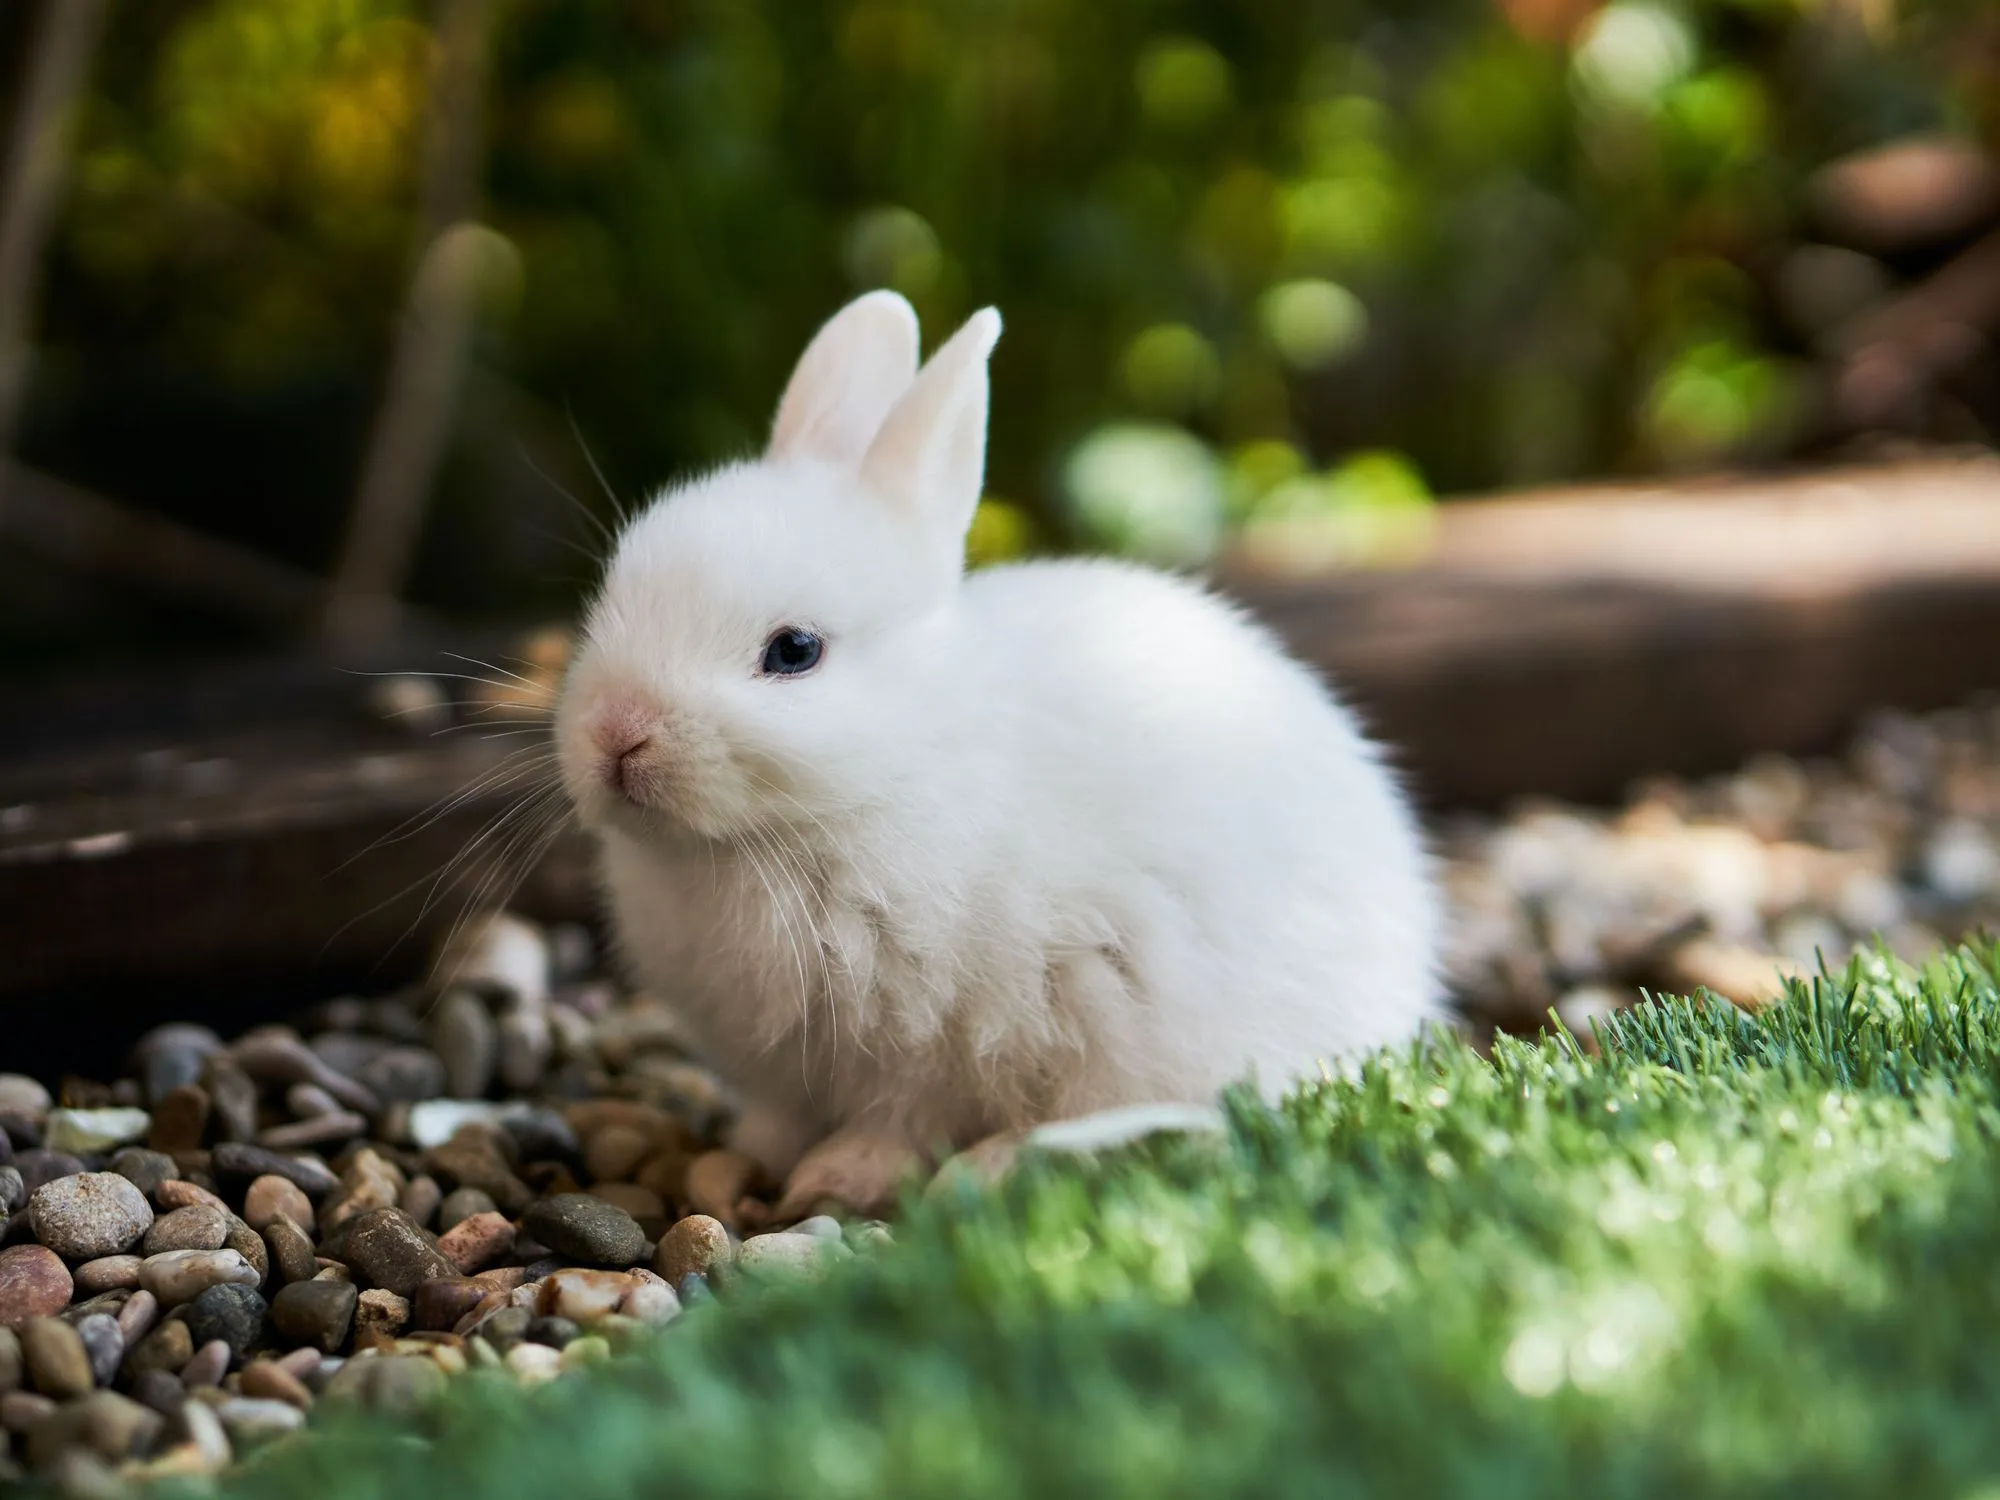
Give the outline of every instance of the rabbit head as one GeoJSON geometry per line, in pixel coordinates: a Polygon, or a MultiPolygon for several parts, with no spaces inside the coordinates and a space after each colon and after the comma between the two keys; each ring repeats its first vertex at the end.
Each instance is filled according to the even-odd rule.
{"type": "Polygon", "coordinates": [[[767,452],[664,492],[622,534],[590,611],[557,715],[557,744],[565,785],[586,826],[725,837],[776,821],[813,821],[894,793],[881,776],[885,748],[922,712],[936,642],[961,577],[964,537],[982,491],[988,398],[987,361],[1002,326],[994,309],[979,311],[918,371],[918,322],[901,296],[877,291],[852,302],[824,326],[801,357],[780,402],[767,452]]]}

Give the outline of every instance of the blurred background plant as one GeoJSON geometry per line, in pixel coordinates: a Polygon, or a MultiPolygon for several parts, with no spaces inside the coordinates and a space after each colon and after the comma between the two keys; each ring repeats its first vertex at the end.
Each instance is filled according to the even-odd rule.
{"type": "MultiPolygon", "coordinates": [[[[601,518],[620,500],[756,445],[788,365],[819,320],[855,291],[891,285],[913,300],[933,340],[982,303],[1003,307],[988,500],[972,535],[976,560],[1087,545],[1191,567],[1228,555],[1291,571],[1393,564],[1422,554],[1436,496],[1576,478],[1771,462],[1873,441],[1988,442],[1999,429],[2000,13],[1986,0],[1390,0],[500,0],[471,7],[403,0],[157,0],[110,5],[66,139],[67,178],[43,248],[14,453],[26,469],[318,577],[334,571],[360,493],[400,467],[428,511],[412,528],[407,597],[446,614],[515,616],[566,607],[590,569],[561,543],[589,535],[563,491],[601,518]],[[385,437],[385,400],[406,377],[434,398],[436,473],[385,437]],[[427,240],[463,220],[457,324],[413,290],[427,240]],[[440,114],[452,24],[476,56],[456,137],[440,114]],[[464,347],[403,358],[412,326],[464,347]]],[[[167,600],[8,529],[0,507],[0,651],[11,669],[241,638],[260,628],[227,598],[167,600]]],[[[32,76],[38,6],[0,12],[0,79],[32,76]]]]}

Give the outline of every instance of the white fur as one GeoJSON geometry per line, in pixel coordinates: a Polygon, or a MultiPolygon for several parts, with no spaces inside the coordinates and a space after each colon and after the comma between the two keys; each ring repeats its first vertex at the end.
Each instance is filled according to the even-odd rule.
{"type": "Polygon", "coordinates": [[[987,357],[1000,326],[990,310],[973,319],[912,381],[898,347],[901,301],[876,293],[833,320],[805,356],[784,403],[805,449],[780,429],[766,458],[725,469],[663,496],[620,539],[564,697],[558,727],[566,783],[601,848],[602,873],[623,954],[643,982],[679,1005],[712,1059],[756,1104],[745,1143],[781,1171],[828,1131],[865,1129],[923,1147],[950,1146],[1108,1106],[1207,1099],[1249,1074],[1268,1089],[1414,1033],[1437,1007],[1435,898],[1415,822],[1399,787],[1349,715],[1255,623],[1188,582],[1111,561],[1054,561],[961,574],[962,541],[982,481],[987,357]],[[623,798],[608,788],[592,725],[617,713],[642,715],[652,735],[623,798]],[[767,678],[756,671],[772,631],[797,624],[826,636],[824,662],[803,678],[767,678]]]}

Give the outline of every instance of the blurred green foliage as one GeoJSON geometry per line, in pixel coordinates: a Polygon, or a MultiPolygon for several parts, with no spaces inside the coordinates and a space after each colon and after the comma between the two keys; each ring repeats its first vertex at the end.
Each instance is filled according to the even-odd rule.
{"type": "MultiPolygon", "coordinates": [[[[1427,494],[1776,454],[1799,440],[1814,378],[1800,341],[1771,307],[1772,261],[1807,236],[1800,185],[1837,154],[1923,128],[2000,138],[1987,7],[1931,0],[892,0],[495,0],[486,118],[485,217],[515,251],[494,286],[423,586],[448,602],[494,605],[547,547],[514,534],[520,451],[564,477],[577,473],[567,411],[626,494],[756,445],[788,365],[819,320],[859,289],[893,285],[916,304],[931,340],[988,301],[1009,320],[997,362],[990,486],[1006,501],[981,519],[975,554],[1095,542],[1178,563],[1204,559],[1231,528],[1271,555],[1391,562],[1420,541],[1427,494]]],[[[45,345],[29,449],[122,493],[323,567],[341,521],[411,258],[433,15],[405,0],[163,0],[118,6],[98,68],[41,323],[45,345]]]]}

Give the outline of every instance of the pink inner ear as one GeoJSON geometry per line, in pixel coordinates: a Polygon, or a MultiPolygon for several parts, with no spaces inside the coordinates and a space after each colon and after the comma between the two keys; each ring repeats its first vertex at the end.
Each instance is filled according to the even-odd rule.
{"type": "Polygon", "coordinates": [[[804,457],[849,466],[858,464],[891,408],[917,375],[918,331],[915,315],[906,301],[893,292],[875,292],[851,302],[819,331],[800,359],[779,405],[769,451],[774,458],[804,457]]]}
{"type": "Polygon", "coordinates": [[[1000,316],[991,307],[976,314],[932,357],[888,415],[862,463],[863,474],[882,495],[927,521],[961,532],[969,522],[982,487],[988,411],[987,361],[1000,332],[1000,316]]]}

